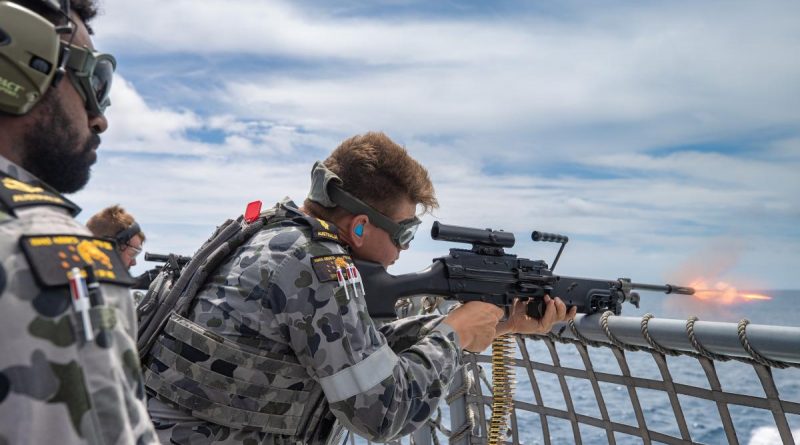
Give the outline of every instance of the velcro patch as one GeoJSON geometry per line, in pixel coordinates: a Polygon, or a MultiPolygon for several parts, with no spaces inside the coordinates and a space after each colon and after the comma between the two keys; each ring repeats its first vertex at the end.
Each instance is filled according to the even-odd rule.
{"type": "Polygon", "coordinates": [[[351,257],[346,254],[334,254],[330,255],[320,256],[311,258],[311,263],[317,277],[320,282],[337,281],[337,270],[346,268],[353,265],[351,257]]]}
{"type": "Polygon", "coordinates": [[[0,200],[8,210],[13,211],[18,208],[32,206],[49,205],[61,207],[67,209],[73,216],[80,212],[80,208],[73,203],[62,196],[49,190],[44,187],[24,182],[11,177],[4,174],[0,174],[0,200]]]}
{"type": "Polygon", "coordinates": [[[20,240],[21,247],[39,284],[43,287],[63,286],[68,284],[68,272],[74,267],[82,268],[88,265],[93,266],[98,281],[120,284],[127,286],[131,285],[134,281],[124,266],[113,242],[103,239],[71,234],[54,234],[52,235],[33,235],[23,236],[20,240]]]}

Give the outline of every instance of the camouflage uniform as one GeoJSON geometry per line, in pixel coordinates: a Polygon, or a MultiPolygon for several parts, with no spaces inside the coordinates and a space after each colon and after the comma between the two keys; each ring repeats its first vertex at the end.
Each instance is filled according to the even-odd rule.
{"type": "MultiPolygon", "coordinates": [[[[103,282],[101,288],[105,303],[91,308],[90,313],[95,339],[88,343],[79,317],[72,308],[68,286],[47,286],[42,277],[50,276],[45,267],[51,262],[33,261],[25,249],[25,235],[35,235],[33,239],[51,239],[49,234],[58,234],[64,242],[80,241],[82,246],[92,247],[89,231],[74,220],[69,213],[80,210],[24,170],[0,156],[0,297],[0,444],[85,444],[135,444],[157,443],[157,438],[147,414],[135,343],[132,333],[136,333],[133,308],[127,288],[103,282]],[[23,208],[8,202],[27,202],[23,208]]],[[[71,267],[84,265],[83,250],[55,263],[71,267]]],[[[65,279],[66,273],[57,268],[56,277],[65,279]]],[[[116,270],[97,268],[107,274],[116,270]]],[[[107,255],[100,255],[109,265],[107,255]]]]}
{"type": "Polygon", "coordinates": [[[459,365],[461,351],[455,333],[438,315],[399,320],[377,328],[368,315],[363,296],[336,280],[336,268],[351,265],[347,252],[324,222],[302,215],[290,201],[283,201],[276,210],[279,214],[216,269],[198,294],[187,319],[173,316],[146,363],[145,378],[147,389],[155,395],[147,404],[162,441],[180,444],[209,444],[320,443],[332,440],[341,430],[339,424],[372,441],[385,441],[413,432],[430,417],[459,365]]]}

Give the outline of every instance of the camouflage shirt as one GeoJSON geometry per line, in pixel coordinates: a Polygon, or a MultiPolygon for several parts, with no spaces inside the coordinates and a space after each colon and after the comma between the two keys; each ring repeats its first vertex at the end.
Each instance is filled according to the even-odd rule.
{"type": "MultiPolygon", "coordinates": [[[[316,236],[314,229],[296,221],[303,216],[291,202],[285,201],[282,208],[286,218],[267,226],[243,245],[214,273],[196,298],[196,305],[187,318],[217,335],[236,343],[246,351],[274,356],[292,356],[306,370],[298,380],[283,383],[291,388],[308,389],[316,385],[322,387],[324,398],[320,403],[330,419],[336,420],[355,433],[373,441],[386,441],[414,432],[432,415],[460,363],[461,351],[454,331],[438,315],[402,319],[377,328],[367,311],[363,296],[344,286],[335,277],[335,265],[349,260],[348,252],[339,243],[316,236]]],[[[162,441],[183,444],[262,443],[297,443],[298,438],[230,428],[191,417],[188,412],[155,397],[149,401],[150,412],[162,441]]],[[[327,429],[304,441],[321,442],[338,428],[323,420],[316,428],[327,429]]],[[[214,356],[207,359],[213,368],[214,356]]]]}
{"type": "MultiPolygon", "coordinates": [[[[75,221],[64,208],[51,205],[34,205],[12,210],[0,200],[0,444],[139,444],[158,443],[153,426],[147,414],[134,337],[136,331],[132,303],[126,287],[102,283],[101,287],[105,304],[93,307],[90,313],[94,328],[94,341],[85,341],[80,317],[75,314],[67,286],[42,287],[27,256],[22,250],[20,239],[25,235],[52,234],[90,236],[88,230],[75,221]]],[[[57,203],[61,197],[44,189],[37,178],[0,156],[0,191],[6,197],[17,195],[21,200],[50,199],[57,203]]]]}

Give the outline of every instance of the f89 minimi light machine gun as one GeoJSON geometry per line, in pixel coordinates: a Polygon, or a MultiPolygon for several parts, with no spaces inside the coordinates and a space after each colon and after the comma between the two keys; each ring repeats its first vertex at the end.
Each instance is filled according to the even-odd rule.
{"type": "Polygon", "coordinates": [[[449,255],[434,259],[429,267],[419,272],[392,276],[378,263],[355,260],[364,285],[366,302],[370,315],[377,318],[395,318],[395,302],[401,298],[419,295],[433,295],[463,302],[482,301],[509,308],[517,298],[529,302],[527,311],[530,316],[540,319],[544,310],[544,296],[560,297],[568,307],[576,306],[579,313],[591,314],[608,310],[619,316],[623,302],[629,302],[638,307],[640,296],[633,290],[645,290],[688,295],[694,294],[694,289],[675,285],[655,285],[636,283],[627,278],[608,280],[554,275],[553,271],[568,241],[566,236],[535,231],[531,235],[534,241],[561,243],[560,248],[550,268],[544,260],[531,260],[507,253],[503,250],[514,246],[516,237],[510,232],[446,225],[435,221],[431,231],[432,239],[471,244],[471,249],[450,249],[449,255]]]}

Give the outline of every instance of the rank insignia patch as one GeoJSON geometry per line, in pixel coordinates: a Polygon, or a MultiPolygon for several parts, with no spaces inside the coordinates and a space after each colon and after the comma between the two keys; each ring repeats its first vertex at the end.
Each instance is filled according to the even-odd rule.
{"type": "Polygon", "coordinates": [[[26,256],[37,280],[42,287],[60,286],[67,285],[69,281],[68,272],[74,267],[82,268],[88,265],[93,266],[98,281],[129,285],[134,283],[118,254],[114,243],[106,240],[86,236],[69,234],[63,235],[35,235],[23,236],[20,241],[21,248],[26,256]]]}
{"type": "Polygon", "coordinates": [[[0,173],[0,201],[4,204],[6,208],[12,211],[18,208],[42,205],[51,205],[66,208],[74,217],[80,210],[75,204],[58,194],[48,190],[43,187],[21,181],[0,173]]]}

